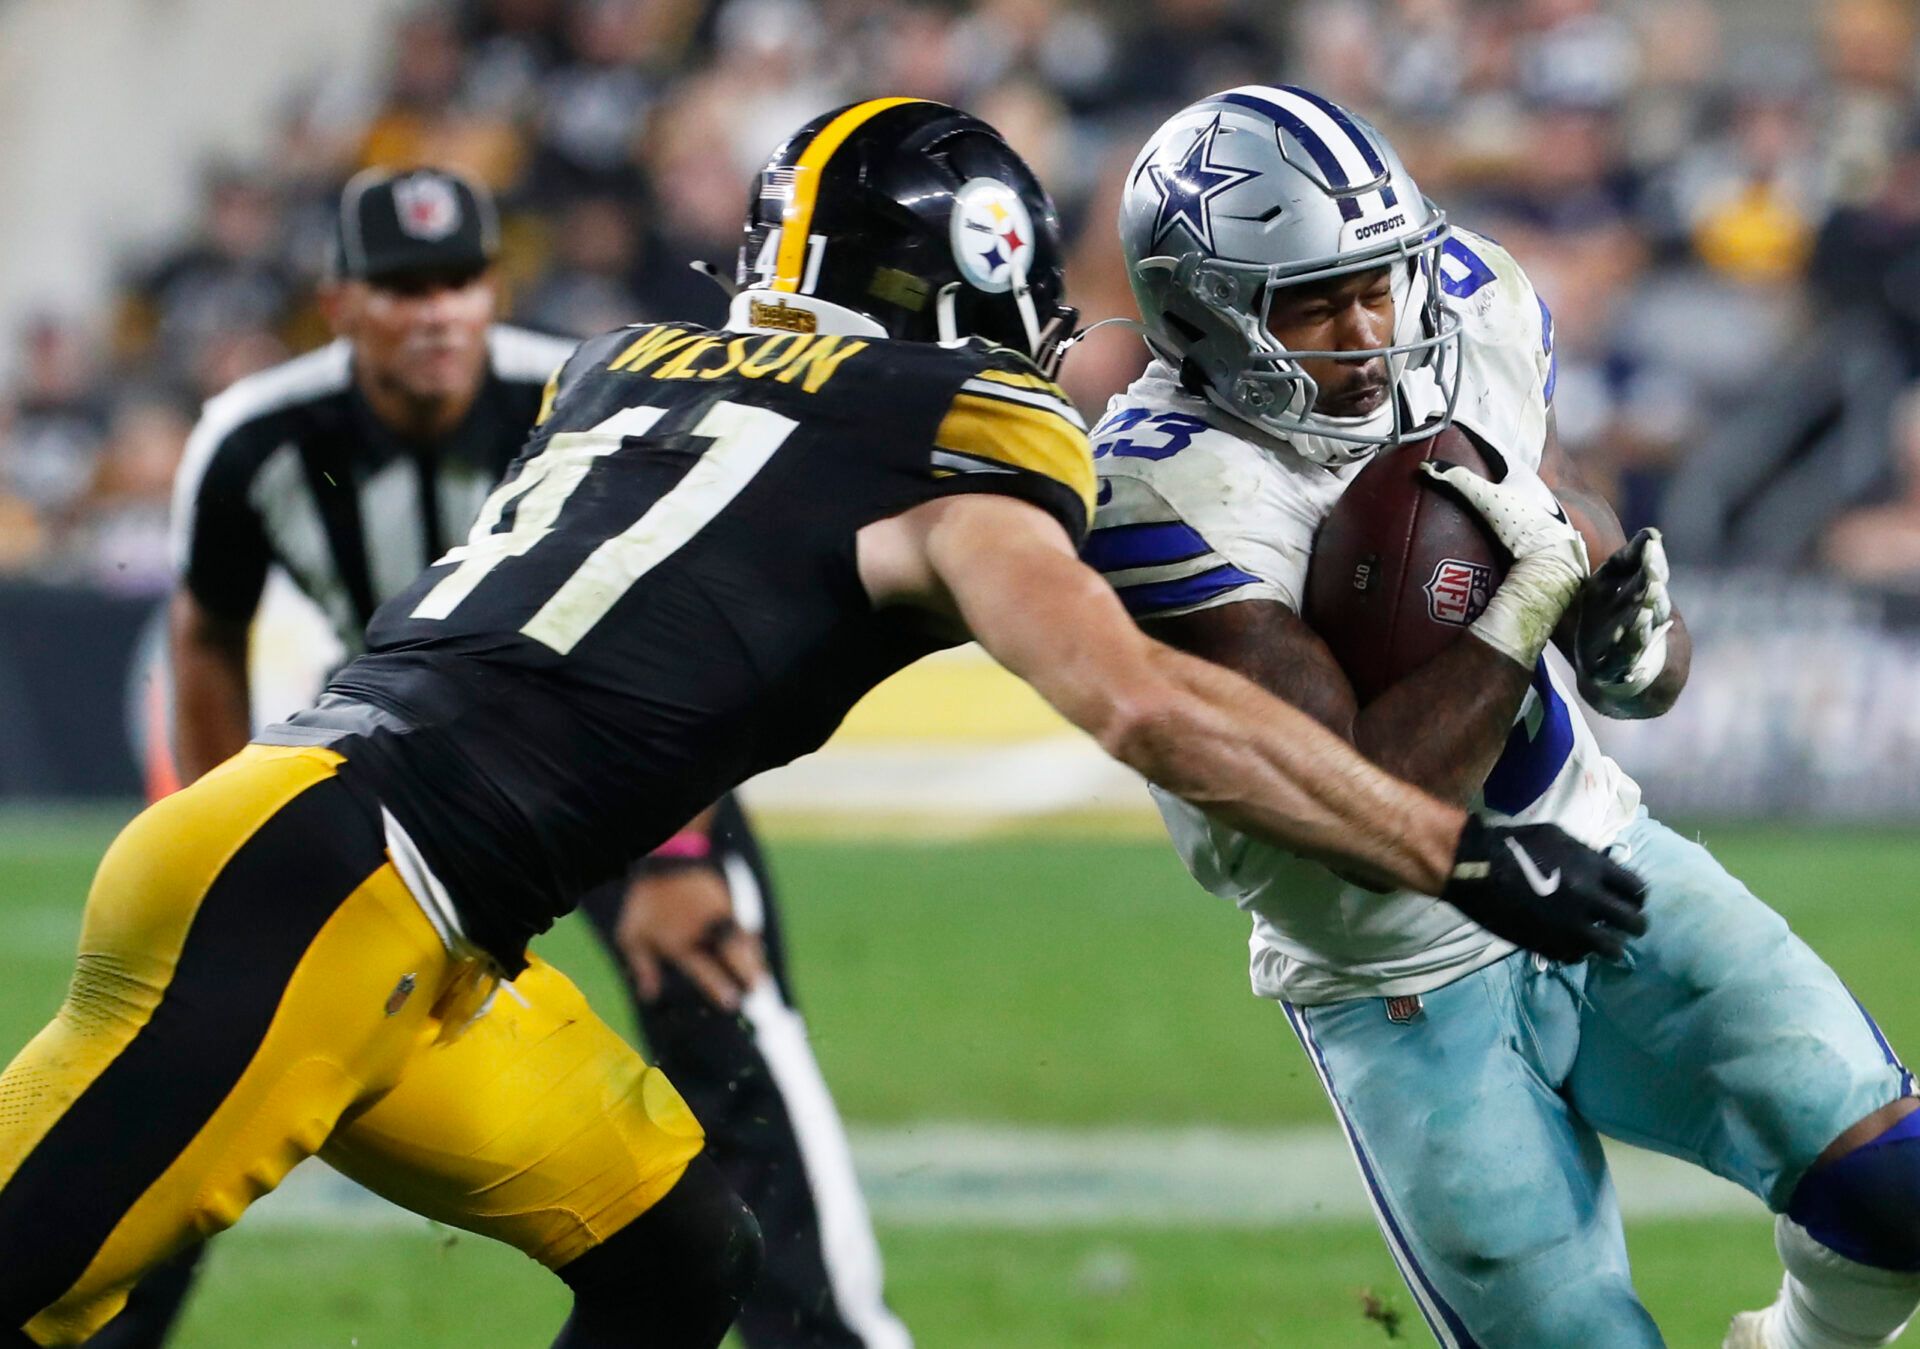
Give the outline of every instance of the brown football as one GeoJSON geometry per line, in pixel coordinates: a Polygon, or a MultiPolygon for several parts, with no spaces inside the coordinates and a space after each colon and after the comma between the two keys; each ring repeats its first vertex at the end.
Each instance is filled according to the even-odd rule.
{"type": "Polygon", "coordinates": [[[1488,464],[1470,436],[1451,426],[1436,436],[1380,452],[1356,475],[1317,532],[1308,570],[1303,618],[1327,644],[1351,682],[1362,705],[1454,643],[1479,614],[1505,574],[1508,558],[1478,516],[1451,493],[1417,470],[1429,458],[1461,464],[1475,473],[1488,474],[1488,464]]]}

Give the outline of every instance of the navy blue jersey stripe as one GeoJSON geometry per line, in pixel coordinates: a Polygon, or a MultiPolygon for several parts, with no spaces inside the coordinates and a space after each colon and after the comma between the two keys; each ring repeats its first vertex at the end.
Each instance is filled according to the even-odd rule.
{"type": "Polygon", "coordinates": [[[1096,529],[1091,533],[1082,549],[1082,560],[1103,573],[1142,567],[1171,565],[1206,555],[1212,550],[1198,531],[1181,522],[1167,522],[1130,524],[1096,529]]]}
{"type": "Polygon", "coordinates": [[[1848,993],[1877,1043],[1889,1065],[1899,1071],[1903,1096],[1914,1094],[1915,1082],[1912,1074],[1900,1059],[1876,1021],[1862,1002],[1848,989],[1848,993]]]}
{"type": "Polygon", "coordinates": [[[1554,397],[1558,374],[1557,354],[1555,350],[1553,321],[1549,308],[1543,298],[1536,296],[1541,313],[1543,350],[1548,360],[1548,370],[1543,390],[1543,401],[1550,407],[1554,397]]]}
{"type": "MultiPolygon", "coordinates": [[[[1248,108],[1269,117],[1291,134],[1306,150],[1335,193],[1344,192],[1350,185],[1334,151],[1294,113],[1279,105],[1252,95],[1230,91],[1219,96],[1220,101],[1248,108]]],[[[1360,217],[1361,209],[1357,200],[1350,196],[1337,196],[1343,218],[1351,220],[1360,217]]]]}
{"type": "Polygon", "coordinates": [[[1229,564],[1222,565],[1178,580],[1120,587],[1117,592],[1128,611],[1133,614],[1142,615],[1201,603],[1244,585],[1257,583],[1258,578],[1229,564]]]}

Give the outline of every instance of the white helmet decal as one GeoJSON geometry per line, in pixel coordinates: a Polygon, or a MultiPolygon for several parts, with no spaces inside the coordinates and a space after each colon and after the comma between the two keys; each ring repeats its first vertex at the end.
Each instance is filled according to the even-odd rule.
{"type": "Polygon", "coordinates": [[[991,293],[1005,293],[1014,288],[1016,276],[1023,278],[1031,265],[1035,233],[1030,216],[1016,191],[997,179],[981,177],[970,180],[957,191],[950,226],[951,248],[961,274],[974,288],[991,293]]]}

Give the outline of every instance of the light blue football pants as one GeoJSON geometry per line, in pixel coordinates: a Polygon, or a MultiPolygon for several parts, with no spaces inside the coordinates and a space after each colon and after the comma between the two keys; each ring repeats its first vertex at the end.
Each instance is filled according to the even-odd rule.
{"type": "Polygon", "coordinates": [[[1878,1029],[1828,966],[1709,854],[1643,814],[1623,832],[1613,854],[1646,880],[1650,931],[1630,945],[1627,962],[1552,966],[1517,954],[1423,996],[1423,1009],[1404,1025],[1391,1021],[1378,997],[1286,1009],[1348,1133],[1387,1242],[1436,1338],[1449,1349],[1638,1349],[1665,1343],[1632,1288],[1618,1207],[1598,1138],[1603,1134],[1693,1162],[1748,1189],[1776,1211],[1785,1209],[1803,1172],[1843,1130],[1914,1087],[1878,1029]]]}

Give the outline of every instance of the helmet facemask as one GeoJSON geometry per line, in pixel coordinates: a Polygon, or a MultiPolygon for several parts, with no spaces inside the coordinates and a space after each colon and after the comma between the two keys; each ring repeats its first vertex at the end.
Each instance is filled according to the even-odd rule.
{"type": "Polygon", "coordinates": [[[1170,267],[1167,289],[1187,302],[1177,307],[1206,320],[1205,326],[1182,323],[1197,330],[1194,342],[1170,343],[1168,333],[1149,334],[1150,345],[1177,365],[1191,356],[1206,378],[1205,396],[1225,412],[1286,443],[1317,463],[1338,466],[1437,430],[1451,421],[1460,388],[1460,316],[1445,300],[1438,266],[1449,232],[1444,214],[1429,204],[1431,215],[1424,229],[1361,252],[1291,264],[1259,265],[1233,262],[1196,253],[1142,262],[1170,267]],[[1390,345],[1356,351],[1289,350],[1275,338],[1267,325],[1276,296],[1284,289],[1316,284],[1384,266],[1391,268],[1395,327],[1390,345]],[[1374,413],[1341,418],[1313,411],[1321,389],[1302,363],[1307,360],[1368,361],[1384,355],[1388,368],[1387,398],[1374,413]],[[1405,396],[1415,379],[1429,383],[1445,411],[1413,423],[1405,396]],[[1217,342],[1229,348],[1231,360],[1208,360],[1217,342]]]}

